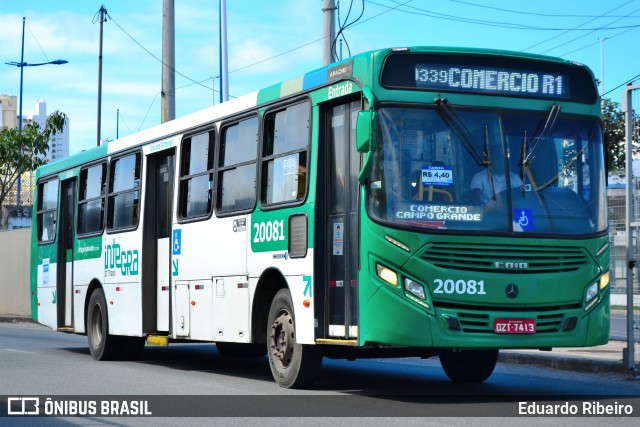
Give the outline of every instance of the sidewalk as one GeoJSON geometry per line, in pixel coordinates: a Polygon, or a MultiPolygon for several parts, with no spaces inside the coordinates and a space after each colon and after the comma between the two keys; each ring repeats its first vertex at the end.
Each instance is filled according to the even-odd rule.
{"type": "MultiPolygon", "coordinates": [[[[624,373],[635,376],[636,373],[625,368],[623,364],[623,351],[627,346],[627,341],[610,340],[608,344],[596,347],[574,348],[554,348],[550,351],[530,350],[500,350],[499,362],[515,364],[535,365],[548,367],[553,369],[575,371],[603,373],[611,372],[624,373]]],[[[0,316],[0,323],[34,323],[31,318],[18,316],[0,316]]],[[[640,359],[640,343],[636,343],[634,350],[636,360],[640,359]]]]}
{"type": "MultiPolygon", "coordinates": [[[[610,340],[609,343],[601,346],[580,348],[554,348],[550,351],[530,350],[506,350],[500,351],[499,361],[514,364],[526,364],[550,367],[554,369],[589,372],[608,372],[627,373],[631,375],[636,375],[633,371],[627,370],[623,364],[623,349],[627,348],[627,341],[610,340]]],[[[635,359],[639,359],[640,346],[636,343],[634,347],[635,359]]]]}

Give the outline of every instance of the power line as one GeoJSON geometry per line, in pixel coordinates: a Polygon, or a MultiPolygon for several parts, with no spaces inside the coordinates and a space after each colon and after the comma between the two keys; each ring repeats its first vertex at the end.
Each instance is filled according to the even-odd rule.
{"type": "MultiPolygon", "coordinates": [[[[570,40],[554,47],[541,52],[543,54],[552,50],[554,50],[565,45],[573,42],[577,40],[595,32],[595,30],[594,30],[570,40]]],[[[610,23],[614,23],[624,18],[619,18],[614,21],[610,23]]],[[[638,9],[633,12],[630,13],[636,13],[634,12],[640,11],[640,9],[638,9]]],[[[629,30],[633,29],[635,28],[631,28],[629,30]]]]}
{"type": "Polygon", "coordinates": [[[27,25],[25,20],[25,22],[26,26],[38,46],[46,59],[47,63],[48,62],[50,61],[48,57],[44,51],[38,40],[35,36],[28,24],[27,25]]]}
{"type": "Polygon", "coordinates": [[[168,64],[165,63],[159,58],[146,48],[118,24],[118,22],[114,20],[112,16],[107,13],[106,12],[106,16],[122,31],[135,43],[141,48],[155,59],[176,73],[190,81],[194,84],[197,84],[209,90],[214,90],[213,88],[206,86],[195,80],[180,72],[168,64]]]}
{"type": "MultiPolygon", "coordinates": [[[[524,30],[543,31],[554,31],[573,30],[586,31],[623,29],[640,27],[640,24],[636,25],[631,25],[611,27],[583,28],[570,28],[570,29],[559,27],[541,27],[512,23],[508,22],[492,21],[469,18],[453,15],[440,13],[412,6],[408,6],[409,9],[413,9],[417,11],[401,9],[397,6],[392,9],[397,9],[398,11],[414,15],[423,16],[446,20],[500,28],[504,28],[524,30]]],[[[371,0],[365,0],[369,3],[388,8],[392,6],[375,2],[371,0]]],[[[395,1],[393,3],[399,3],[395,1]]]]}
{"type": "Polygon", "coordinates": [[[639,77],[640,79],[640,74],[639,74],[627,80],[623,83],[610,90],[603,94],[602,93],[602,97],[618,89],[623,86],[627,85],[628,83],[632,83],[638,79],[639,77]]]}
{"type": "MultiPolygon", "coordinates": [[[[144,117],[138,130],[138,133],[142,128],[142,127],[148,116],[151,109],[155,102],[156,98],[162,93],[161,91],[156,93],[144,117]]],[[[214,79],[213,77],[209,77],[209,78],[201,80],[200,82],[196,82],[181,86],[176,88],[176,90],[195,85],[195,84],[199,84],[202,86],[204,86],[200,84],[205,81],[211,80],[215,80],[214,79]]],[[[219,91],[212,89],[215,92],[219,93],[219,91]]],[[[236,97],[230,96],[234,99],[236,97]]]]}
{"type": "MultiPolygon", "coordinates": [[[[601,42],[599,40],[594,42],[580,48],[576,49],[573,50],[560,55],[558,56],[563,57],[571,54],[582,50],[597,44],[601,42]]],[[[633,30],[635,30],[635,28],[631,28],[621,32],[612,36],[607,37],[606,40],[612,39],[618,36],[633,30]]]]}
{"type": "MultiPolygon", "coordinates": [[[[228,72],[230,73],[237,72],[268,61],[292,52],[296,50],[301,49],[312,44],[317,43],[325,39],[322,37],[303,44],[267,58],[258,61],[235,69],[228,72]]],[[[352,24],[351,26],[361,25],[366,22],[397,9],[399,7],[408,3],[413,0],[409,0],[402,4],[395,7],[386,6],[388,9],[384,11],[370,17],[366,19],[360,21],[356,24],[352,24]]]]}
{"type": "MultiPolygon", "coordinates": [[[[601,17],[596,15],[566,14],[549,14],[533,12],[525,11],[519,11],[508,9],[502,8],[483,5],[465,1],[459,0],[448,0],[451,2],[457,3],[464,4],[476,7],[500,11],[509,13],[526,15],[529,16],[538,16],[556,18],[586,18],[601,17]]],[[[617,16],[611,15],[608,17],[623,17],[640,18],[640,16],[617,16]]]]}
{"type": "MultiPolygon", "coordinates": [[[[523,49],[523,51],[526,51],[534,47],[536,47],[542,44],[559,37],[573,30],[566,30],[566,31],[560,34],[551,37],[540,42],[523,49]]],[[[627,4],[631,2],[629,1],[626,2],[610,10],[604,14],[597,18],[592,19],[585,22],[574,28],[574,30],[577,30],[578,28],[591,22],[610,13],[627,4]]]]}
{"type": "Polygon", "coordinates": [[[340,34],[342,34],[345,44],[347,47],[348,55],[351,56],[351,50],[344,31],[348,28],[354,25],[361,19],[364,14],[365,8],[365,4],[364,0],[362,0],[362,6],[360,14],[356,19],[348,23],[348,20],[352,10],[353,4],[353,0],[351,0],[349,8],[346,16],[344,22],[340,23],[340,13],[339,15],[340,8],[340,4],[338,1],[338,22],[340,28],[334,39],[332,43],[332,52],[334,55],[334,61],[337,61],[336,43],[339,38],[340,34]]]}

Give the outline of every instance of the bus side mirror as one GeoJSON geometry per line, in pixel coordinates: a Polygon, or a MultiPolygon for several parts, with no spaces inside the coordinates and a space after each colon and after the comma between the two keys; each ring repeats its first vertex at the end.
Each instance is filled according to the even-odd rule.
{"type": "Polygon", "coordinates": [[[363,153],[368,153],[376,150],[377,136],[377,112],[373,110],[362,111],[358,111],[356,127],[356,143],[358,152],[363,153]]]}
{"type": "Polygon", "coordinates": [[[377,148],[377,112],[373,110],[358,111],[356,127],[356,144],[358,152],[366,154],[362,167],[358,177],[359,182],[364,185],[367,179],[369,178],[374,156],[374,152],[377,148]]]}

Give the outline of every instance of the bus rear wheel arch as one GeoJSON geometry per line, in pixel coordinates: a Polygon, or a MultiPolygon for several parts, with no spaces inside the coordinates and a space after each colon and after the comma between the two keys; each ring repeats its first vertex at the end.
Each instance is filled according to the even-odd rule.
{"type": "Polygon", "coordinates": [[[295,319],[292,300],[288,289],[282,289],[276,293],[271,305],[268,316],[267,329],[267,350],[270,368],[276,383],[285,388],[303,388],[311,385],[319,373],[323,357],[315,346],[298,344],[295,335],[295,319]]]}
{"type": "Polygon", "coordinates": [[[479,350],[461,350],[457,351],[445,349],[439,353],[439,357],[442,367],[446,374],[453,382],[464,383],[478,383],[487,380],[492,374],[497,363],[499,351],[497,349],[479,350]]]}

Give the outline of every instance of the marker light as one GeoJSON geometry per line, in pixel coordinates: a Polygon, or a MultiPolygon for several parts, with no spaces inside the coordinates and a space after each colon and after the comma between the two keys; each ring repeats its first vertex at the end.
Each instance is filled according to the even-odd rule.
{"type": "Polygon", "coordinates": [[[404,286],[406,291],[423,300],[426,300],[426,295],[424,289],[424,287],[420,284],[414,281],[409,279],[405,279],[405,284],[404,286]]]}
{"type": "Polygon", "coordinates": [[[600,290],[602,290],[608,286],[610,282],[610,274],[611,273],[607,272],[601,276],[599,286],[600,290]]]}
{"type": "Polygon", "coordinates": [[[397,273],[390,269],[379,264],[376,264],[377,273],[379,277],[388,283],[394,286],[398,286],[398,278],[397,273]]]}
{"type": "Polygon", "coordinates": [[[408,246],[401,242],[387,235],[384,235],[385,239],[396,246],[408,252],[410,252],[410,248],[408,246]]]}

